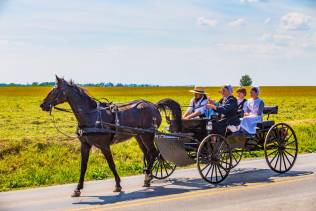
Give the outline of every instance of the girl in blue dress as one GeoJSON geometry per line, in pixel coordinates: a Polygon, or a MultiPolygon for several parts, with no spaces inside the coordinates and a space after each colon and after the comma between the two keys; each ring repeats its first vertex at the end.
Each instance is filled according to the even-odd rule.
{"type": "Polygon", "coordinates": [[[264,103],[259,97],[260,90],[259,87],[252,87],[250,91],[251,99],[248,100],[245,104],[243,109],[244,113],[244,116],[241,120],[241,126],[242,130],[243,130],[249,134],[256,134],[256,131],[257,123],[262,122],[264,103]]]}

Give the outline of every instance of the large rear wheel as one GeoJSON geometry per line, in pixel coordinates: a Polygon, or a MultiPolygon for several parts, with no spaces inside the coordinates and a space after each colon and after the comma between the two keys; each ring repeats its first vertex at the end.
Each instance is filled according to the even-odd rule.
{"type": "Polygon", "coordinates": [[[298,150],[298,143],[296,135],[293,129],[288,125],[284,123],[279,123],[270,128],[266,136],[264,146],[265,158],[268,165],[272,170],[278,173],[284,173],[290,170],[293,166],[297,158],[298,150]]]}
{"type": "Polygon", "coordinates": [[[215,134],[213,134],[206,137],[201,143],[198,149],[197,156],[197,167],[202,178],[206,181],[212,184],[217,184],[223,181],[229,174],[232,164],[232,156],[229,144],[226,141],[225,137],[215,134]]]}

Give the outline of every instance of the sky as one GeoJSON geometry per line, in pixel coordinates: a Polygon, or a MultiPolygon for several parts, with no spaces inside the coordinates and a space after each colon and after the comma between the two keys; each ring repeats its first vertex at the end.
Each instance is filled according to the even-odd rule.
{"type": "Polygon", "coordinates": [[[316,0],[164,0],[155,1],[135,0],[7,0],[0,0],[0,82],[15,82],[19,83],[53,81],[56,74],[80,83],[101,82],[171,85],[191,85],[216,86],[224,84],[238,85],[241,75],[248,74],[252,77],[255,85],[316,85],[316,0]]]}

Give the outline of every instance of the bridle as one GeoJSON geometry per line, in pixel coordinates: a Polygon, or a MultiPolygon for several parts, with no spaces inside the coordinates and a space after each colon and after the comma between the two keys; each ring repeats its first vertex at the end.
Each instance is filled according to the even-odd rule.
{"type": "MultiPolygon", "coordinates": [[[[104,98],[107,102],[103,102],[98,99],[94,98],[91,97],[92,100],[95,100],[97,105],[96,108],[90,111],[86,112],[80,111],[75,111],[79,113],[89,114],[97,112],[98,116],[97,123],[100,123],[101,127],[103,127],[103,124],[101,116],[102,110],[109,110],[114,113],[115,117],[115,123],[119,125],[117,113],[118,109],[118,106],[109,101],[108,99],[104,98]],[[105,105],[104,107],[99,105],[105,105]]],[[[62,94],[66,95],[65,94],[66,87],[65,89],[65,87],[60,90],[59,91],[56,97],[50,101],[49,101],[45,103],[49,103],[50,107],[49,111],[53,121],[55,129],[61,134],[67,137],[67,138],[74,139],[78,138],[78,133],[77,136],[73,136],[69,135],[64,132],[58,127],[55,119],[53,114],[52,113],[53,109],[57,110],[58,111],[69,113],[75,113],[71,110],[73,109],[68,109],[62,108],[55,106],[53,106],[53,104],[58,105],[60,101],[59,99],[62,94]]]]}

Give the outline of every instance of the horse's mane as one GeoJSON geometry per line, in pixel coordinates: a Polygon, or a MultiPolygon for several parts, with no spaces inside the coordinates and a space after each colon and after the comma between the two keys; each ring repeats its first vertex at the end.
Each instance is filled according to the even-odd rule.
{"type": "Polygon", "coordinates": [[[84,88],[79,86],[76,84],[75,84],[73,80],[70,80],[69,85],[76,90],[79,95],[86,101],[92,106],[90,107],[96,107],[97,105],[97,103],[95,99],[89,95],[88,91],[84,88]]]}
{"type": "Polygon", "coordinates": [[[73,80],[70,80],[69,85],[74,88],[85,101],[89,102],[90,106],[95,108],[97,107],[97,103],[100,103],[100,106],[107,107],[113,103],[107,102],[102,102],[89,95],[88,90],[84,88],[79,86],[80,85],[75,84],[73,80]]]}

